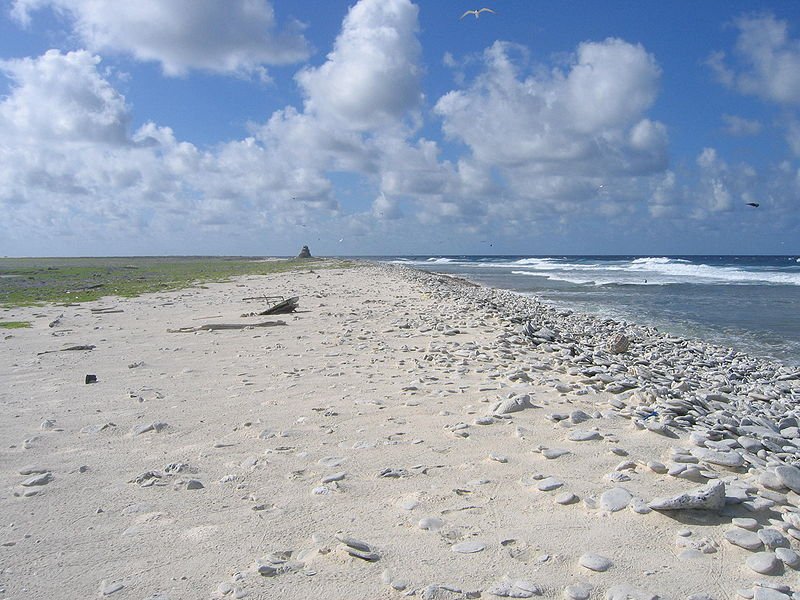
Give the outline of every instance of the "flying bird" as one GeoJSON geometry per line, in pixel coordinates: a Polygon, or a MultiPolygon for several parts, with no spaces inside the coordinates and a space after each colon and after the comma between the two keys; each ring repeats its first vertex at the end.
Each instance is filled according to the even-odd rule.
{"type": "Polygon", "coordinates": [[[747,205],[752,207],[757,208],[761,205],[760,204],[755,202],[748,202],[747,205]]]}
{"type": "Polygon", "coordinates": [[[461,19],[470,14],[474,14],[476,18],[479,18],[480,13],[484,12],[488,12],[496,15],[496,12],[489,8],[483,7],[484,8],[473,10],[469,10],[462,14],[460,18],[461,19]]]}

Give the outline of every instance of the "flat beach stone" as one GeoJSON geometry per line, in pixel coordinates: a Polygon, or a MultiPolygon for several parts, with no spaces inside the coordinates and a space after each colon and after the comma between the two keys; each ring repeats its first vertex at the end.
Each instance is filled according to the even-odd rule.
{"type": "Polygon", "coordinates": [[[105,580],[101,583],[100,592],[101,596],[109,596],[123,589],[124,585],[120,582],[114,582],[108,585],[105,580]]]}
{"type": "Polygon", "coordinates": [[[486,590],[488,594],[500,597],[521,598],[531,598],[543,593],[542,588],[536,584],[525,580],[511,580],[507,578],[492,585],[486,590]]]}
{"type": "Polygon", "coordinates": [[[606,572],[613,564],[611,560],[598,554],[590,553],[586,553],[580,557],[579,564],[585,568],[597,572],[606,572]]]}
{"type": "Polygon", "coordinates": [[[506,399],[499,402],[492,407],[491,413],[498,415],[508,414],[521,411],[533,407],[529,395],[524,395],[506,399]]]}
{"type": "Polygon", "coordinates": [[[753,532],[738,528],[734,528],[725,532],[724,537],[728,542],[734,545],[750,551],[758,550],[762,548],[762,542],[758,535],[753,532]]]}
{"type": "Polygon", "coordinates": [[[757,536],[764,544],[768,549],[787,548],[790,546],[789,540],[777,530],[772,528],[763,528],[757,532],[757,536]]]}
{"type": "Polygon", "coordinates": [[[480,552],[485,549],[485,544],[477,541],[466,541],[455,544],[451,546],[451,551],[458,553],[464,554],[468,554],[480,552]]]}
{"type": "Polygon", "coordinates": [[[583,582],[579,582],[577,583],[571,584],[565,587],[563,591],[563,595],[566,600],[587,600],[590,598],[593,587],[591,584],[583,582]]]}
{"type": "Polygon", "coordinates": [[[578,500],[578,497],[574,493],[570,492],[564,492],[555,496],[554,500],[557,504],[564,505],[572,504],[578,500]]]}
{"type": "Polygon", "coordinates": [[[434,531],[440,529],[444,525],[444,521],[437,517],[423,517],[418,523],[418,528],[425,530],[434,531]]]}
{"type": "Polygon", "coordinates": [[[781,478],[772,470],[763,470],[758,477],[758,483],[767,489],[780,491],[782,490],[786,490],[787,486],[783,482],[781,478]]]}
{"type": "Polygon", "coordinates": [[[45,485],[49,483],[53,480],[53,475],[49,471],[44,473],[38,474],[30,477],[20,484],[25,487],[37,486],[41,486],[45,485]]]}
{"type": "Polygon", "coordinates": [[[49,472],[50,470],[49,468],[33,465],[29,465],[19,469],[18,472],[20,475],[24,475],[41,474],[49,472]]]}
{"type": "Polygon", "coordinates": [[[766,575],[770,575],[776,572],[782,562],[777,557],[774,552],[759,552],[749,557],[746,561],[746,565],[752,570],[760,574],[766,575]]]}
{"type": "Polygon", "coordinates": [[[753,589],[753,594],[751,597],[755,600],[791,600],[792,596],[788,594],[778,590],[762,586],[755,586],[753,589]]]}
{"type": "Polygon", "coordinates": [[[345,535],[341,533],[337,533],[335,536],[336,539],[347,546],[364,552],[370,552],[372,549],[370,545],[365,542],[349,536],[345,535]]]}
{"type": "Polygon", "coordinates": [[[786,565],[796,570],[800,568],[800,554],[793,550],[788,548],[779,547],[775,549],[776,556],[786,565]]]}
{"type": "Polygon", "coordinates": [[[553,448],[545,448],[541,453],[546,459],[551,460],[559,458],[570,453],[567,449],[553,448]]]}
{"type": "Polygon", "coordinates": [[[600,497],[600,509],[615,512],[622,510],[627,507],[632,497],[632,495],[625,489],[621,487],[616,487],[604,492],[600,497]]]}
{"type": "Polygon", "coordinates": [[[343,480],[346,476],[346,472],[338,472],[323,477],[320,482],[324,484],[335,482],[343,480]]]}
{"type": "Polygon", "coordinates": [[[551,491],[561,487],[565,484],[558,479],[553,477],[548,477],[538,482],[537,488],[541,491],[551,491]]]}
{"type": "Polygon", "coordinates": [[[775,468],[775,474],[784,486],[799,494],[800,492],[800,469],[793,466],[783,465],[775,468]]]}
{"type": "Polygon", "coordinates": [[[599,432],[591,430],[573,430],[568,436],[568,440],[577,442],[598,440],[602,437],[599,432]]]}
{"type": "Polygon", "coordinates": [[[731,520],[731,522],[734,526],[751,531],[755,531],[758,527],[758,521],[752,518],[736,517],[731,520]]]}
{"type": "Polygon", "coordinates": [[[693,448],[691,454],[700,460],[716,465],[732,468],[741,467],[744,463],[744,459],[741,454],[735,451],[718,451],[706,448],[693,448]]]}

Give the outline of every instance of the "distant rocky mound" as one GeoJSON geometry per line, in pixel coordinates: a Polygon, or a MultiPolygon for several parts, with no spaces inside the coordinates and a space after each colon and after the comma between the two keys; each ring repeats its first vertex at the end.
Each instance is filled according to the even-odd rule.
{"type": "Polygon", "coordinates": [[[312,258],[310,251],[307,245],[304,245],[298,255],[298,258],[312,258]]]}

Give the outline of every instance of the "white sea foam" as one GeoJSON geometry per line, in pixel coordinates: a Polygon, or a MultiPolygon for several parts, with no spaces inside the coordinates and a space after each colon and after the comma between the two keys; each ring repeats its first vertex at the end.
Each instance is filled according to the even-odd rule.
{"type": "Polygon", "coordinates": [[[659,285],[687,283],[740,285],[753,284],[800,285],[800,272],[787,272],[755,267],[718,266],[693,263],[689,260],[660,257],[635,258],[630,261],[584,262],[550,259],[522,259],[505,263],[506,267],[524,266],[525,270],[514,270],[511,274],[524,275],[538,275],[549,279],[579,284],[610,285],[659,285]]]}
{"type": "Polygon", "coordinates": [[[632,259],[611,259],[605,260],[601,258],[577,260],[569,257],[557,258],[553,257],[509,259],[493,258],[473,260],[459,258],[432,257],[411,260],[409,264],[426,265],[442,264],[451,267],[464,267],[468,269],[511,269],[511,274],[529,276],[536,275],[555,281],[589,285],[651,285],[688,284],[723,285],[747,285],[751,284],[800,286],[800,271],[792,266],[780,269],[767,267],[720,265],[697,263],[690,260],[664,257],[643,257],[632,259]]]}

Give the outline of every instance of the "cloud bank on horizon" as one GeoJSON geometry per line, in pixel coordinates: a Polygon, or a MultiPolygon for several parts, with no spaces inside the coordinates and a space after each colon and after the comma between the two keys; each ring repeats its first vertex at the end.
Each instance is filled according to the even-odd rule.
{"type": "Polygon", "coordinates": [[[505,253],[800,253],[800,22],[795,14],[729,12],[729,3],[712,3],[715,31],[632,38],[622,22],[589,32],[578,23],[546,23],[535,7],[507,2],[497,14],[459,23],[459,8],[402,0],[331,1],[319,15],[290,3],[264,0],[160,0],[120,5],[94,0],[14,0],[7,4],[0,66],[0,255],[210,254],[290,254],[306,243],[318,254],[505,253]],[[211,117],[217,130],[208,137],[188,135],[211,117]],[[709,39],[707,48],[684,39],[709,39]],[[323,30],[334,16],[339,30],[323,30]]]}

